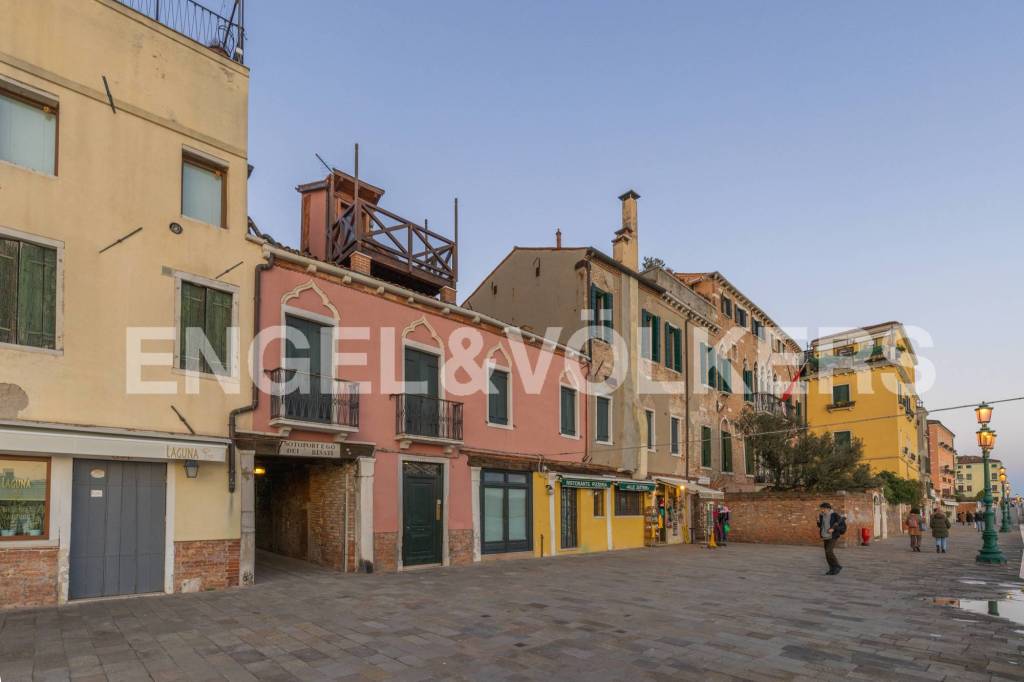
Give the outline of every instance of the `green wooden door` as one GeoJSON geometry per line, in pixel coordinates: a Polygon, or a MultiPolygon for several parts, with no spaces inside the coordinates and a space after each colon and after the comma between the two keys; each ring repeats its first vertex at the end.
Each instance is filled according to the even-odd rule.
{"type": "Polygon", "coordinates": [[[405,352],[405,429],[405,433],[438,437],[440,424],[439,381],[439,360],[437,355],[406,347],[405,352]]]}
{"type": "Polygon", "coordinates": [[[442,559],[443,513],[443,465],[423,462],[403,462],[403,508],[402,562],[404,566],[441,563],[442,559]]]}

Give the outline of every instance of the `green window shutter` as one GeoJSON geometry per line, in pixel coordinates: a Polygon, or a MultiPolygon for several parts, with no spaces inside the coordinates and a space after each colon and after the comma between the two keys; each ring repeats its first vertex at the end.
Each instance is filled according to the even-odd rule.
{"type": "Polygon", "coordinates": [[[603,321],[603,325],[605,329],[605,340],[611,342],[612,338],[614,306],[613,303],[613,294],[605,291],[603,305],[605,311],[603,321]]]}
{"type": "Polygon", "coordinates": [[[713,388],[718,388],[717,354],[713,347],[708,347],[708,367],[707,384],[713,388]]]}
{"type": "Polygon", "coordinates": [[[598,396],[596,400],[596,441],[606,442],[610,441],[610,399],[598,396]]]}
{"type": "Polygon", "coordinates": [[[19,248],[19,242],[14,240],[0,238],[0,342],[7,343],[17,343],[17,320],[19,268],[18,264],[19,248]]]}
{"type": "Polygon", "coordinates": [[[502,370],[492,369],[490,375],[490,388],[488,404],[488,421],[495,424],[508,425],[508,373],[502,370]]]}
{"type": "Polygon", "coordinates": [[[683,370],[682,363],[682,347],[683,343],[682,334],[682,330],[678,328],[673,328],[673,335],[674,340],[673,349],[673,369],[680,372],[683,370]]]}
{"type": "Polygon", "coordinates": [[[656,362],[660,361],[661,356],[660,321],[660,317],[652,315],[650,328],[651,330],[651,359],[656,362]]]}
{"type": "Polygon", "coordinates": [[[722,431],[721,437],[722,457],[722,472],[732,472],[733,468],[732,463],[732,449],[731,434],[726,431],[722,431]]]}
{"type": "Polygon", "coordinates": [[[749,475],[755,475],[755,470],[754,454],[753,449],[745,439],[744,444],[745,468],[745,473],[749,475]]]}
{"type": "Polygon", "coordinates": [[[844,385],[833,386],[833,404],[840,404],[850,402],[850,388],[848,384],[844,385]]]}
{"type": "Polygon", "coordinates": [[[711,467],[711,441],[712,437],[711,428],[706,426],[701,426],[701,465],[704,467],[711,467]]]}
{"type": "Polygon", "coordinates": [[[576,436],[575,421],[575,391],[567,387],[561,387],[561,434],[576,436]]]}
{"type": "Polygon", "coordinates": [[[180,339],[180,357],[179,364],[180,368],[197,371],[203,371],[198,345],[189,343],[190,330],[197,330],[200,333],[205,333],[206,323],[206,288],[182,280],[181,285],[180,323],[179,335],[180,339]]]}
{"type": "Polygon", "coordinates": [[[17,332],[17,340],[19,344],[45,348],[55,348],[56,294],[56,250],[25,242],[21,242],[18,287],[17,332]]]}
{"type": "MultiPolygon", "coordinates": [[[[206,336],[213,350],[223,366],[224,374],[231,374],[229,351],[229,331],[232,319],[232,294],[214,289],[207,289],[207,299],[205,329],[206,336]]],[[[207,365],[205,370],[212,373],[220,373],[207,365]]]]}
{"type": "Polygon", "coordinates": [[[751,403],[753,399],[751,387],[752,381],[752,370],[743,370],[743,386],[744,400],[751,403]]]}
{"type": "Polygon", "coordinates": [[[589,294],[589,307],[591,311],[593,323],[596,324],[597,316],[597,307],[598,289],[595,284],[591,284],[589,294]]]}

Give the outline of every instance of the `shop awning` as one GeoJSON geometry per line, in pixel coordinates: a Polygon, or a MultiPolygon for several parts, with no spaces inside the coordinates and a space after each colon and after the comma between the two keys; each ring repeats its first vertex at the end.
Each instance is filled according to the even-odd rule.
{"type": "Polygon", "coordinates": [[[673,486],[683,486],[688,493],[695,494],[704,499],[723,499],[725,494],[721,491],[706,487],[685,479],[665,476],[656,476],[654,480],[673,486]]]}
{"type": "Polygon", "coordinates": [[[656,486],[653,481],[638,480],[622,478],[565,474],[558,474],[562,487],[588,489],[607,489],[613,485],[624,491],[653,492],[656,486]]]}

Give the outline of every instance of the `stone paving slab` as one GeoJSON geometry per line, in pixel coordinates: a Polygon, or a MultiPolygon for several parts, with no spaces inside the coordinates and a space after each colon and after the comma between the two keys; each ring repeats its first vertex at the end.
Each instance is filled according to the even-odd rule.
{"type": "Polygon", "coordinates": [[[292,562],[287,571],[263,571],[256,587],[219,592],[98,601],[55,608],[0,612],[0,678],[4,680],[437,680],[774,680],[1024,680],[1024,625],[931,603],[934,597],[988,599],[1024,585],[1019,579],[1022,544],[1018,533],[1000,535],[1009,566],[980,566],[973,560],[981,535],[960,526],[952,531],[950,554],[910,553],[904,537],[841,551],[842,575],[828,577],[820,548],[735,544],[717,550],[680,546],[541,560],[503,561],[483,565],[382,575],[343,575],[292,562]]]}

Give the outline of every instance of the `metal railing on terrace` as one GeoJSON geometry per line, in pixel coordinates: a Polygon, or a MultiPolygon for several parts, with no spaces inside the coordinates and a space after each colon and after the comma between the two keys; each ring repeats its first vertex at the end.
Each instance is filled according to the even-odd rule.
{"type": "MultiPolygon", "coordinates": [[[[171,29],[209,48],[220,51],[229,58],[240,63],[244,63],[244,0],[220,0],[223,15],[193,0],[115,0],[121,4],[141,13],[171,29]]],[[[206,0],[213,3],[218,0],[206,0]]]]}
{"type": "Polygon", "coordinates": [[[269,372],[271,381],[278,387],[291,389],[286,393],[272,392],[270,406],[271,418],[355,428],[359,426],[359,389],[356,383],[284,368],[277,368],[269,372]]]}
{"type": "Polygon", "coordinates": [[[396,433],[405,436],[419,436],[451,441],[463,441],[463,403],[455,402],[423,395],[407,394],[394,394],[390,397],[396,400],[396,433]]]}

